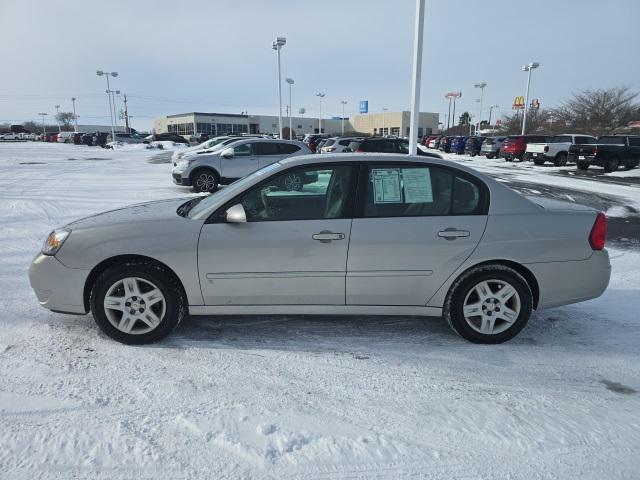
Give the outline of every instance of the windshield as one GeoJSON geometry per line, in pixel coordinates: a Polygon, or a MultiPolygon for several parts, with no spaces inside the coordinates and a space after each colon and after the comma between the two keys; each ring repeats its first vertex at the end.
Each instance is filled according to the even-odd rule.
{"type": "Polygon", "coordinates": [[[269,175],[277,170],[282,166],[278,161],[274,163],[266,166],[231,184],[226,188],[218,190],[209,196],[205,197],[191,208],[188,212],[188,218],[194,218],[207,209],[216,203],[222,194],[228,194],[232,196],[242,191],[245,186],[253,182],[258,177],[269,175]]]}

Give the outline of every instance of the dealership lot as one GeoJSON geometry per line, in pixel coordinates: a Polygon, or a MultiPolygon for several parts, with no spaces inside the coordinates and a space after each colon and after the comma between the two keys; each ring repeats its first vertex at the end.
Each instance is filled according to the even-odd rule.
{"type": "Polygon", "coordinates": [[[214,472],[233,478],[324,478],[334,473],[346,478],[395,478],[415,476],[542,478],[633,478],[637,473],[637,450],[640,443],[640,349],[639,289],[640,275],[640,169],[601,175],[595,170],[576,172],[575,167],[536,166],[448,154],[444,156],[486,172],[524,193],[578,201],[609,212],[613,270],[611,285],[603,297],[581,304],[536,313],[520,336],[507,344],[491,346],[472,345],[455,336],[442,320],[406,318],[233,317],[186,320],[172,337],[156,345],[135,348],[117,344],[98,334],[90,316],[55,315],[39,307],[28,284],[26,268],[48,232],[54,227],[83,216],[137,202],[192,195],[191,191],[171,183],[169,153],[135,146],[111,151],[73,145],[29,143],[0,145],[1,272],[0,325],[0,466],[11,478],[42,477],[117,478],[195,478],[214,472]]]}

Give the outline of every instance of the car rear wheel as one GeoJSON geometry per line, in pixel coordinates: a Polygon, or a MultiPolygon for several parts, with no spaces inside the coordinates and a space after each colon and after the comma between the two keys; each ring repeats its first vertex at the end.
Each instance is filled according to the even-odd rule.
{"type": "Polygon", "coordinates": [[[168,335],[179,323],[186,314],[186,303],[179,281],[170,272],[152,262],[128,262],[107,269],[98,277],[92,289],[90,303],[93,316],[100,329],[111,338],[124,344],[142,344],[156,341],[168,335]]]}
{"type": "Polygon", "coordinates": [[[608,173],[613,172],[618,170],[619,165],[619,161],[615,156],[614,158],[610,158],[605,161],[604,166],[604,171],[608,173]]]}
{"type": "Polygon", "coordinates": [[[192,182],[193,190],[200,193],[202,192],[211,193],[217,190],[219,182],[219,178],[216,172],[206,169],[204,170],[199,170],[194,173],[192,178],[192,182]]]}
{"type": "Polygon", "coordinates": [[[545,162],[544,158],[538,158],[534,157],[533,161],[535,165],[542,166],[545,162]]]}
{"type": "Polygon", "coordinates": [[[474,268],[464,274],[455,282],[450,291],[445,304],[444,315],[452,329],[465,339],[474,343],[494,344],[508,341],[517,335],[527,323],[532,311],[533,301],[532,291],[526,280],[511,267],[497,265],[485,265],[474,268]]]}
{"type": "Polygon", "coordinates": [[[492,154],[487,154],[484,156],[488,159],[493,159],[494,157],[494,155],[492,154]]]}
{"type": "Polygon", "coordinates": [[[578,160],[576,163],[578,171],[579,170],[588,170],[590,165],[588,161],[582,161],[578,160]]]}

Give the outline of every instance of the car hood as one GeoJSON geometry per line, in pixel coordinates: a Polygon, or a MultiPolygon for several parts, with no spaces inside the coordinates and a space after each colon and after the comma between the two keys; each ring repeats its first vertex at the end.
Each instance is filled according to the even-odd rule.
{"type": "Polygon", "coordinates": [[[80,219],[65,225],[65,228],[69,228],[73,230],[103,226],[132,223],[139,224],[146,221],[171,220],[178,218],[179,216],[176,211],[180,205],[189,200],[189,197],[161,200],[136,204],[100,213],[80,219]]]}

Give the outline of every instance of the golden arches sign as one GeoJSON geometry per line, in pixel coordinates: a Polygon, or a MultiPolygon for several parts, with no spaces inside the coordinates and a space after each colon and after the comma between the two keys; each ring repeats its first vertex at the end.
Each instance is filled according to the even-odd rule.
{"type": "Polygon", "coordinates": [[[525,105],[525,101],[524,96],[516,96],[514,99],[513,105],[513,109],[524,109],[525,105]]]}

